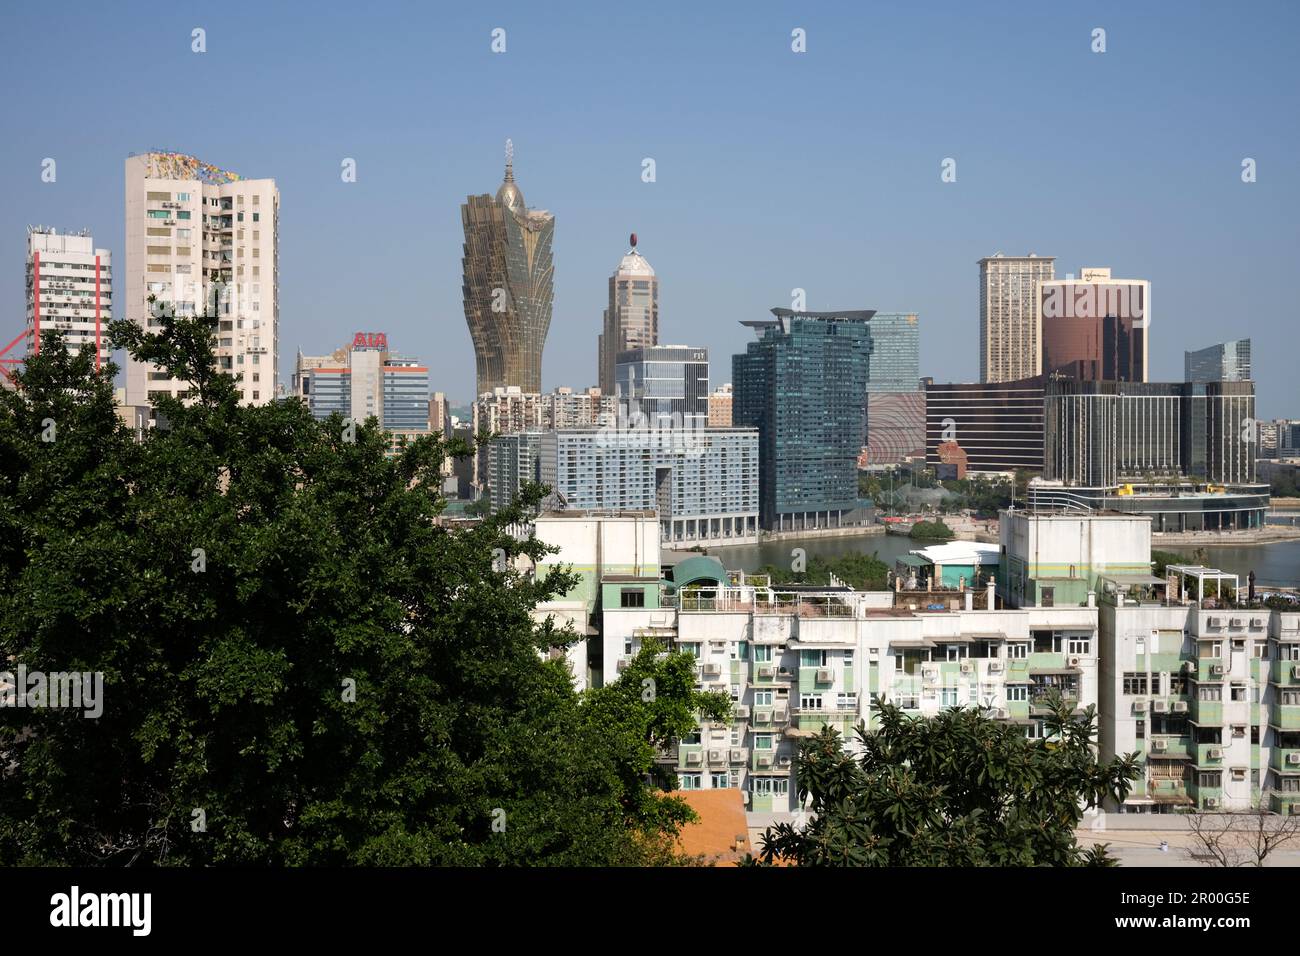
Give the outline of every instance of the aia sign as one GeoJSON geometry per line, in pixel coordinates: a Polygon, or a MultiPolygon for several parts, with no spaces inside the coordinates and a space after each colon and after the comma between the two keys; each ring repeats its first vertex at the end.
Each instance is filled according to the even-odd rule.
{"type": "Polygon", "coordinates": [[[373,332],[357,332],[354,336],[352,347],[354,349],[372,349],[387,350],[388,346],[386,333],[381,332],[377,333],[373,332]]]}

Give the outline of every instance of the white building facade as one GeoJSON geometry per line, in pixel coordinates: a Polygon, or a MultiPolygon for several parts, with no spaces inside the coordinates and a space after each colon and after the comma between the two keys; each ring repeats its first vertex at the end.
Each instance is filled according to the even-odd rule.
{"type": "Polygon", "coordinates": [[[38,352],[40,335],[51,329],[59,329],[70,353],[76,355],[86,348],[96,352],[96,369],[109,359],[108,325],[112,317],[112,263],[110,250],[96,247],[93,237],[86,231],[77,234],[59,233],[55,229],[37,226],[28,228],[26,269],[26,348],[29,355],[38,352]]]}

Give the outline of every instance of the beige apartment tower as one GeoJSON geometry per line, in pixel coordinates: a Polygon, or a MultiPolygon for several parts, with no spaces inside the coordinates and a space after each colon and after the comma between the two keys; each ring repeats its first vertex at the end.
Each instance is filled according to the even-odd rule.
{"type": "Polygon", "coordinates": [[[1038,284],[1054,279],[1054,257],[1042,257],[1032,254],[1022,257],[1011,257],[998,253],[980,260],[980,382],[997,383],[1021,380],[1041,374],[1041,318],[1038,284]]]}
{"type": "MultiPolygon", "coordinates": [[[[95,369],[99,369],[109,358],[108,325],[112,317],[112,262],[109,250],[97,247],[89,232],[59,233],[55,228],[29,227],[26,266],[26,348],[28,356],[39,352],[41,337],[52,329],[60,330],[69,353],[75,355],[86,349],[96,350],[95,369]]],[[[0,358],[0,369],[14,361],[0,358]]]]}
{"type": "MultiPolygon", "coordinates": [[[[244,404],[266,404],[275,398],[278,380],[278,192],[274,179],[246,179],[185,154],[157,151],[129,156],[125,164],[126,251],[124,317],[150,328],[159,321],[150,314],[149,295],[174,307],[178,316],[199,315],[209,300],[219,315],[216,355],[217,367],[237,377],[244,404]]],[[[164,394],[185,397],[190,385],[170,378],[162,369],[127,358],[126,404],[146,405],[151,397],[164,394]]]]}

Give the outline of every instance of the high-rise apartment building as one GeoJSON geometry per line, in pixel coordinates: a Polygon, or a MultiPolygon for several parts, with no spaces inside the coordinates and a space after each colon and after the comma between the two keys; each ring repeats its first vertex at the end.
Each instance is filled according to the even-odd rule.
{"type": "Polygon", "coordinates": [[[39,352],[41,334],[51,329],[60,330],[69,352],[74,355],[87,348],[95,349],[97,370],[109,357],[107,326],[112,317],[112,277],[111,254],[107,249],[97,248],[89,232],[70,234],[38,226],[29,228],[26,267],[26,348],[29,355],[39,352]]]}
{"type": "Polygon", "coordinates": [[[1039,283],[1039,305],[1042,349],[1041,370],[1043,374],[1059,373],[1085,381],[1146,382],[1148,375],[1148,334],[1151,318],[1150,282],[1143,280],[1112,278],[1110,268],[1089,268],[1081,270],[1079,279],[1044,280],[1039,283]]]}
{"type": "Polygon", "coordinates": [[[709,423],[709,362],[707,349],[676,345],[664,345],[630,350],[618,353],[615,371],[615,382],[621,414],[631,417],[639,413],[646,417],[650,428],[682,427],[687,428],[703,428],[709,423]]]}
{"type": "MultiPolygon", "coordinates": [[[[238,377],[242,402],[265,405],[276,396],[278,357],[278,190],[273,179],[249,180],[181,153],[151,152],[128,157],[125,163],[126,249],[125,317],[147,328],[157,325],[148,300],[151,295],[181,316],[201,315],[209,302],[219,317],[216,357],[218,368],[238,377]]],[[[155,395],[185,396],[191,384],[169,378],[163,369],[127,358],[127,405],[144,405],[155,395]]]]}
{"type": "Polygon", "coordinates": [[[710,427],[733,427],[733,389],[730,382],[719,386],[710,393],[708,402],[709,414],[708,423],[710,427]]]}
{"type": "Polygon", "coordinates": [[[857,461],[863,443],[866,387],[870,344],[868,325],[873,311],[801,312],[773,308],[774,320],[741,322],[757,332],[758,340],[748,344],[746,352],[733,357],[733,418],[735,425],[759,429],[761,516],[764,529],[793,530],[844,526],[864,518],[858,496],[857,461]]]}
{"type": "Polygon", "coordinates": [[[306,402],[315,418],[324,419],[336,412],[345,419],[362,422],[372,416],[397,439],[427,434],[430,430],[428,369],[416,359],[389,352],[386,334],[361,332],[355,336],[350,346],[337,350],[329,357],[298,355],[293,381],[293,392],[306,402]]]}
{"type": "Polygon", "coordinates": [[[1219,344],[1199,350],[1185,351],[1185,382],[1247,381],[1252,379],[1251,339],[1240,339],[1219,344]]]}
{"type": "Polygon", "coordinates": [[[499,387],[516,386],[526,393],[540,393],[542,355],[552,315],[553,295],[552,243],[555,221],[549,212],[528,209],[513,174],[513,147],[508,140],[504,181],[494,197],[486,194],[468,197],[461,209],[464,234],[463,261],[463,289],[464,309],[476,356],[476,398],[499,387]]]}
{"type": "Polygon", "coordinates": [[[543,433],[540,440],[540,480],[560,495],[570,508],[602,510],[644,510],[658,513],[661,540],[667,543],[738,543],[756,540],[758,527],[758,434],[752,429],[617,428],[565,429],[543,433]]]}
{"type": "Polygon", "coordinates": [[[623,352],[658,345],[658,280],[654,270],[637,249],[637,237],[634,232],[630,237],[631,247],[609,280],[609,299],[603,318],[603,329],[598,340],[599,386],[605,394],[614,395],[618,357],[623,352]]]}
{"type": "Polygon", "coordinates": [[[430,433],[448,439],[451,435],[451,417],[449,403],[445,394],[441,392],[434,392],[428,399],[428,425],[430,433]]]}
{"type": "Polygon", "coordinates": [[[1023,257],[1010,257],[998,254],[980,260],[980,382],[995,383],[1019,380],[1036,376],[1042,372],[1038,283],[1054,279],[1054,257],[1040,257],[1033,254],[1023,257]]]}

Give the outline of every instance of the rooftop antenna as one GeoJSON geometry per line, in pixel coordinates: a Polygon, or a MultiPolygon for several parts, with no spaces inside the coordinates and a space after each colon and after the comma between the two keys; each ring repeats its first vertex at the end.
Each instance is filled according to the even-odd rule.
{"type": "Polygon", "coordinates": [[[508,137],[505,144],[506,167],[505,168],[505,182],[514,182],[513,171],[513,160],[514,150],[512,140],[508,137]]]}

